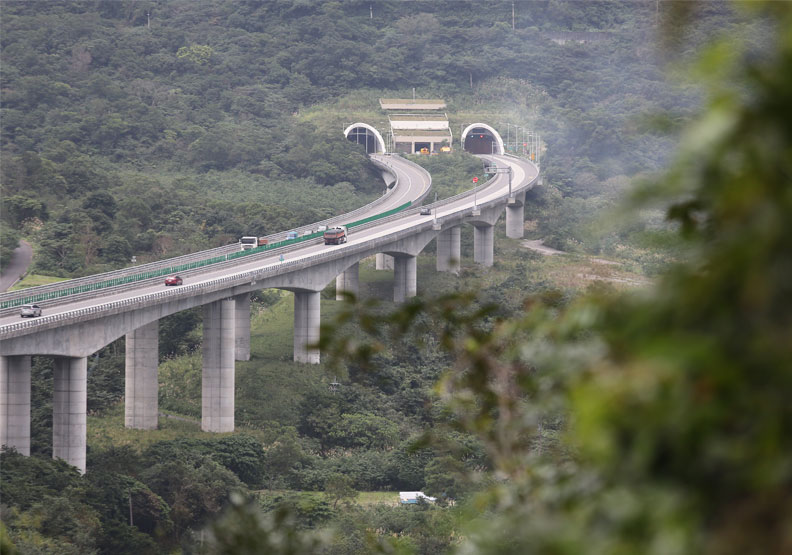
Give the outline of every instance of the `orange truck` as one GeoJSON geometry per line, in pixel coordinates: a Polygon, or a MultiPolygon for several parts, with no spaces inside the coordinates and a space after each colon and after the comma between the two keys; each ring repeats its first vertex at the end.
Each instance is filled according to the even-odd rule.
{"type": "Polygon", "coordinates": [[[338,227],[329,228],[323,232],[323,236],[325,245],[338,244],[342,244],[347,242],[347,228],[344,226],[336,226],[338,227]]]}

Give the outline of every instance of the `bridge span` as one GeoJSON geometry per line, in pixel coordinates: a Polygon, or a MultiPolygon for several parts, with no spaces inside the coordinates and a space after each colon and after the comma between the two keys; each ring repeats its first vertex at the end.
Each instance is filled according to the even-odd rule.
{"type": "MultiPolygon", "coordinates": [[[[321,354],[312,346],[319,338],[320,292],[335,278],[339,299],[345,291],[357,293],[359,260],[376,254],[379,268],[394,267],[393,301],[401,302],[417,293],[416,258],[431,240],[437,240],[437,271],[459,272],[461,224],[474,226],[474,262],[487,266],[493,265],[494,226],[505,209],[507,237],[523,237],[525,192],[540,180],[536,164],[511,156],[492,155],[484,157],[511,174],[500,173],[474,190],[429,205],[431,215],[421,215],[419,207],[409,208],[383,218],[375,218],[351,230],[347,244],[328,247],[318,238],[185,271],[187,285],[166,289],[160,277],[58,298],[43,316],[21,322],[16,314],[0,313],[0,445],[8,445],[27,455],[30,451],[30,390],[31,355],[55,356],[53,416],[53,455],[85,471],[86,427],[87,357],[116,339],[126,335],[125,426],[149,430],[157,427],[158,321],[167,315],[198,306],[203,306],[202,430],[225,433],[234,429],[234,361],[250,359],[250,292],[267,288],[283,289],[294,293],[294,361],[318,364],[321,354]]],[[[364,213],[388,211],[388,207],[402,206],[405,200],[420,201],[428,193],[432,178],[422,168],[396,156],[372,155],[375,162],[397,179],[393,189],[364,213]]],[[[349,214],[335,218],[329,223],[343,223],[349,214]]],[[[1,302],[15,295],[0,295],[1,302]]],[[[170,260],[156,263],[165,268],[170,260]]],[[[68,281],[53,287],[69,287],[68,281]]]]}

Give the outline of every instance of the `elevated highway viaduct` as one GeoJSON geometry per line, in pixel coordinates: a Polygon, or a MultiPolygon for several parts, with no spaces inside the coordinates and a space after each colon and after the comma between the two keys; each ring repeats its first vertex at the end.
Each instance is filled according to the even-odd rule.
{"type": "MultiPolygon", "coordinates": [[[[526,160],[500,154],[485,157],[512,174],[501,173],[475,189],[430,205],[431,215],[421,215],[417,206],[351,228],[347,244],[326,246],[317,238],[185,271],[186,285],[167,289],[160,277],[58,298],[42,317],[20,321],[16,312],[0,314],[0,442],[28,455],[30,451],[30,387],[31,355],[54,356],[53,457],[61,458],[85,472],[87,357],[118,338],[126,335],[125,426],[149,430],[157,427],[158,321],[164,317],[196,306],[203,306],[202,430],[225,433],[234,429],[234,361],[250,359],[250,292],[274,287],[294,293],[294,361],[304,363],[319,363],[320,353],[312,346],[319,338],[320,292],[335,278],[338,292],[357,292],[359,261],[376,254],[381,267],[391,260],[394,271],[394,302],[401,302],[417,293],[416,258],[431,240],[437,240],[437,271],[457,272],[460,266],[460,225],[469,224],[474,227],[474,262],[487,266],[493,264],[494,226],[505,209],[507,236],[522,237],[525,193],[539,180],[538,167],[526,160]]],[[[336,217],[328,223],[341,223],[404,205],[405,200],[419,201],[428,193],[432,178],[418,166],[398,157],[374,155],[375,161],[396,178],[396,184],[384,200],[362,212],[336,217]]],[[[0,295],[1,302],[15,294],[0,295]]]]}

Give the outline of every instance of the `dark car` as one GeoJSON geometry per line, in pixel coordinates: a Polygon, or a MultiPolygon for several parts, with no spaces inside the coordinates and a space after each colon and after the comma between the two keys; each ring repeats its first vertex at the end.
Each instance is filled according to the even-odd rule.
{"type": "Polygon", "coordinates": [[[420,211],[420,215],[431,215],[431,209],[428,207],[422,207],[420,211]]]}
{"type": "Polygon", "coordinates": [[[166,277],[165,281],[165,285],[168,286],[179,286],[183,284],[183,280],[180,276],[176,275],[174,275],[166,277]]]}
{"type": "Polygon", "coordinates": [[[20,311],[20,315],[22,318],[27,317],[38,317],[42,315],[42,310],[39,305],[33,304],[27,304],[21,306],[20,311]]]}

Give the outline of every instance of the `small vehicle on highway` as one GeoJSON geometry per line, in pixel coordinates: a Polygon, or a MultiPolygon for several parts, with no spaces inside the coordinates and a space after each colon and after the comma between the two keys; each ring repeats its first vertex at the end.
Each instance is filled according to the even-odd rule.
{"type": "Polygon", "coordinates": [[[288,231],[286,238],[287,240],[294,239],[298,238],[298,235],[296,231],[290,231],[289,233],[288,231]]]}
{"type": "Polygon", "coordinates": [[[420,215],[431,215],[431,208],[427,207],[422,207],[420,211],[420,215]]]}
{"type": "Polygon", "coordinates": [[[42,315],[42,311],[41,307],[35,304],[27,304],[21,306],[20,311],[20,317],[38,317],[42,315]]]}
{"type": "Polygon", "coordinates": [[[168,286],[179,286],[183,284],[183,280],[180,276],[176,275],[172,275],[165,278],[165,285],[168,286]]]}

